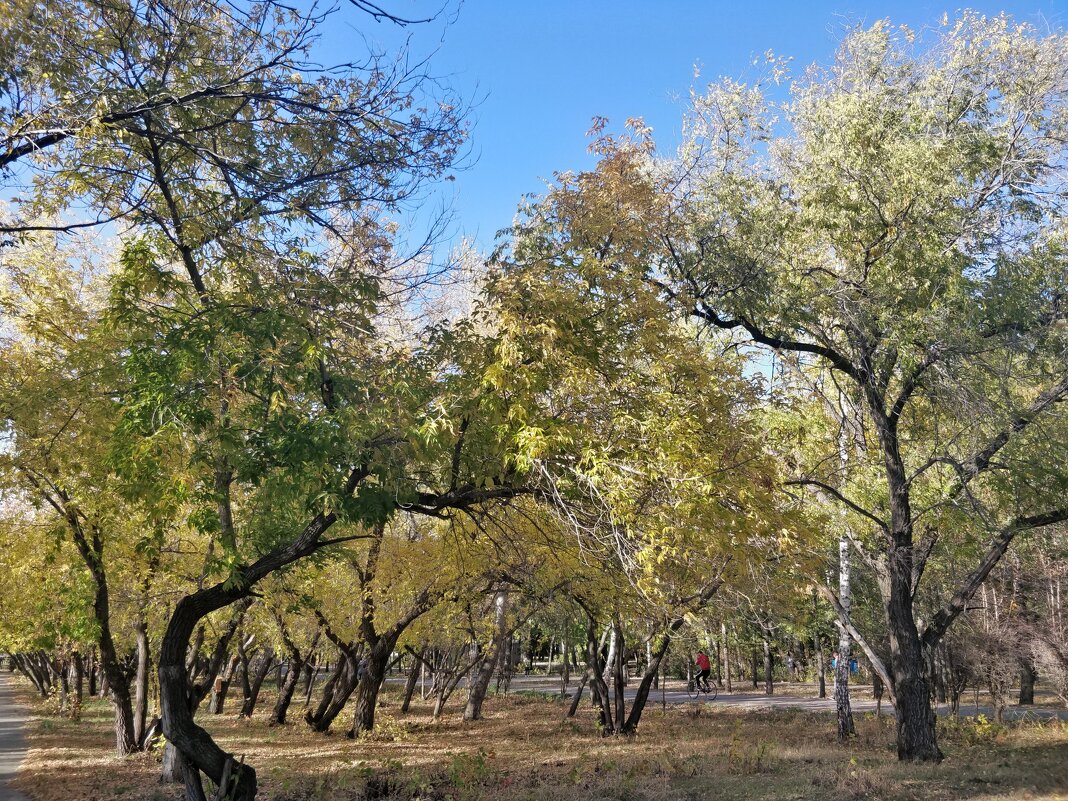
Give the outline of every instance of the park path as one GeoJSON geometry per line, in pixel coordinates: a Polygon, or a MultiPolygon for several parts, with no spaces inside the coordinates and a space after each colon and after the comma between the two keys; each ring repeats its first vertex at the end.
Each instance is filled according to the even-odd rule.
{"type": "Polygon", "coordinates": [[[0,672],[0,801],[27,801],[26,796],[10,787],[10,783],[27,752],[25,737],[25,712],[16,701],[10,676],[7,672],[0,672]]]}
{"type": "MultiPolygon", "coordinates": [[[[813,695],[809,697],[783,694],[769,696],[762,693],[738,693],[728,694],[721,690],[715,701],[708,702],[714,706],[752,711],[764,711],[780,709],[798,709],[811,712],[835,712],[835,706],[831,688],[828,684],[828,697],[821,699],[815,696],[815,688],[813,684],[813,695]]],[[[1068,710],[1062,709],[1022,707],[1011,705],[1005,709],[1006,720],[1058,718],[1068,722],[1068,710]]],[[[551,682],[533,677],[521,677],[512,681],[511,690],[554,693],[559,691],[559,681],[551,682]]],[[[648,705],[690,703],[692,699],[679,685],[677,688],[650,691],[648,705]]],[[[992,719],[994,715],[991,706],[968,704],[962,699],[960,715],[974,715],[981,713],[992,719]]],[[[852,697],[851,706],[854,713],[875,712],[877,704],[874,699],[852,697]]],[[[884,698],[882,712],[889,715],[894,715],[893,706],[884,698]]],[[[871,685],[850,685],[866,695],[870,695],[871,685]]],[[[948,705],[940,705],[935,709],[939,715],[951,714],[948,705]]],[[[624,691],[628,701],[633,700],[635,691],[632,687],[624,691]]]]}

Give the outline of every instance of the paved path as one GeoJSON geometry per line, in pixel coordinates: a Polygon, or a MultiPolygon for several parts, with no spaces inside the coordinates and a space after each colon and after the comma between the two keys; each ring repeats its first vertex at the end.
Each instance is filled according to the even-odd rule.
{"type": "Polygon", "coordinates": [[[10,674],[0,671],[0,801],[27,801],[23,794],[9,787],[9,781],[13,779],[16,771],[27,751],[24,733],[25,713],[16,703],[12,689],[10,674]]]}
{"type": "MultiPolygon", "coordinates": [[[[834,712],[836,707],[828,685],[828,698],[823,698],[781,694],[769,696],[762,693],[727,693],[721,690],[713,705],[754,711],[781,709],[799,709],[812,712],[834,712]]],[[[1005,709],[1006,720],[1058,718],[1068,722],[1068,709],[1058,709],[1022,707],[1011,705],[1005,709]]],[[[648,701],[649,705],[690,703],[692,699],[679,683],[673,682],[663,694],[658,690],[651,690],[648,701]]],[[[530,680],[535,677],[516,677],[511,684],[511,690],[553,693],[559,692],[559,681],[530,680]]],[[[853,697],[850,705],[854,713],[875,712],[877,703],[869,697],[859,698],[853,697]]],[[[962,700],[960,715],[977,715],[975,704],[965,704],[962,700]]],[[[894,709],[885,697],[881,708],[884,714],[894,715],[894,709]]],[[[977,711],[992,719],[994,714],[991,707],[980,705],[977,711]]],[[[629,702],[636,696],[633,686],[625,691],[625,696],[629,702]]],[[[936,710],[941,715],[948,715],[950,711],[948,705],[940,705],[936,710]]],[[[871,687],[861,685],[856,688],[866,696],[870,696],[871,687]]]]}

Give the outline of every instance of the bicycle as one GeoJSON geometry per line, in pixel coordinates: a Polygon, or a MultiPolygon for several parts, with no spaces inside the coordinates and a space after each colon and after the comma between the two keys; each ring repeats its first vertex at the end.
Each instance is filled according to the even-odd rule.
{"type": "Polygon", "coordinates": [[[718,695],[718,688],[715,682],[709,682],[707,687],[702,687],[700,683],[695,681],[687,687],[687,693],[691,701],[696,702],[702,702],[702,695],[704,701],[709,702],[714,701],[718,695]]]}

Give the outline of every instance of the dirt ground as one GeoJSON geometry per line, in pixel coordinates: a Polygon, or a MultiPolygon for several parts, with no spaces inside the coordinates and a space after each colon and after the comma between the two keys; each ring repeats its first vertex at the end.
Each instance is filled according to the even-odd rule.
{"type": "MultiPolygon", "coordinates": [[[[945,760],[939,765],[900,764],[895,758],[892,717],[857,716],[858,737],[843,747],[835,742],[833,716],[795,711],[744,712],[687,705],[648,708],[636,738],[601,738],[592,709],[584,702],[576,719],[564,720],[565,705],[540,695],[512,695],[488,699],[484,720],[468,724],[458,720],[461,699],[454,701],[442,722],[434,723],[425,704],[401,717],[394,688],[384,697],[375,736],[353,742],[342,735],[317,735],[301,722],[271,729],[263,718],[274,699],[266,691],[253,721],[236,719],[239,698],[231,697],[227,715],[197,715],[223,748],[243,757],[258,770],[260,797],[272,801],[335,801],[363,799],[617,799],[621,801],[695,799],[869,799],[940,801],[955,799],[1068,799],[1068,724],[1058,722],[999,725],[975,719],[939,721],[945,760]]],[[[31,750],[15,784],[35,801],[181,799],[181,788],[158,784],[159,751],[122,760],[114,755],[110,704],[89,700],[80,723],[58,717],[26,687],[22,696],[32,710],[29,735],[31,750]]],[[[342,732],[351,721],[344,715],[338,728],[342,732]]],[[[299,702],[290,716],[299,722],[299,702]]]]}

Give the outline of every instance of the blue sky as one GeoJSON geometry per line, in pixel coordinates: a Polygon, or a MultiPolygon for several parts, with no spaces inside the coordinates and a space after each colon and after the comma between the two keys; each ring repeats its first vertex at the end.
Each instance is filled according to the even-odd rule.
{"type": "MultiPolygon", "coordinates": [[[[852,24],[884,18],[917,27],[936,23],[944,14],[966,6],[991,15],[1003,11],[1042,27],[1068,26],[1068,0],[1038,0],[1000,3],[886,2],[835,0],[812,2],[735,2],[679,0],[596,0],[569,2],[554,0],[467,0],[445,19],[401,30],[343,7],[323,42],[320,57],[327,61],[349,57],[365,47],[359,36],[382,48],[394,48],[408,37],[412,54],[431,57],[431,69],[463,96],[476,102],[469,166],[438,191],[434,202],[450,204],[454,213],[453,236],[467,235],[488,250],[498,229],[509,225],[522,194],[541,191],[553,172],[590,166],[585,134],[594,115],[606,116],[618,127],[630,116],[642,116],[654,129],[659,146],[668,151],[677,143],[684,102],[694,79],[694,64],[701,65],[700,86],[721,75],[740,77],[753,73],[752,58],[768,50],[794,58],[794,67],[830,59],[843,29],[852,24]]],[[[378,0],[387,10],[416,17],[432,13],[446,0],[378,0]]]]}

